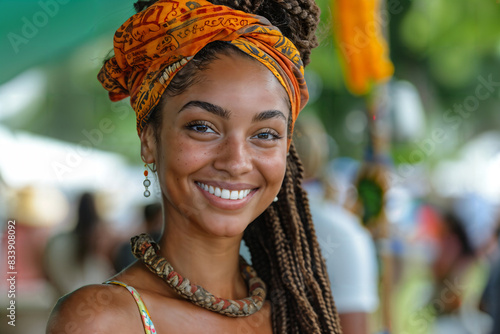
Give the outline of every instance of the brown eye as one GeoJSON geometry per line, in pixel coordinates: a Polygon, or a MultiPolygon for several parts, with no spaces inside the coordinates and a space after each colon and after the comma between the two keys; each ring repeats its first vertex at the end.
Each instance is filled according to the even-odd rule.
{"type": "Polygon", "coordinates": [[[188,124],[185,127],[193,131],[200,133],[217,133],[205,122],[192,122],[188,124]]]}
{"type": "Polygon", "coordinates": [[[262,140],[267,140],[265,141],[272,140],[277,140],[282,138],[278,133],[274,131],[269,129],[255,135],[254,138],[262,140]]]}
{"type": "Polygon", "coordinates": [[[264,139],[267,140],[274,139],[274,136],[272,134],[268,133],[261,133],[256,136],[260,139],[264,139]]]}

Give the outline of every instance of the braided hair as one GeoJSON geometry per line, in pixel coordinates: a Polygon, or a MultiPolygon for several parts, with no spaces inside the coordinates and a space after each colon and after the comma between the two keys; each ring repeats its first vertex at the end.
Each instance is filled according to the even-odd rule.
{"type": "MultiPolygon", "coordinates": [[[[278,202],[274,203],[246,228],[243,238],[250,251],[253,266],[268,287],[268,297],[272,306],[272,320],[274,333],[341,333],[338,315],[334,304],[325,263],[320,251],[313,225],[306,194],[301,185],[304,171],[298,155],[292,143],[289,152],[285,177],[278,198],[278,202]]],[[[299,51],[305,66],[310,62],[311,49],[319,45],[315,33],[319,21],[319,9],[313,0],[209,0],[212,4],[221,5],[266,17],[287,37],[292,41],[299,51]]],[[[235,48],[228,43],[212,42],[203,48],[173,79],[167,88],[162,98],[179,94],[196,81],[197,73],[202,70],[221,53],[226,53],[235,48]]],[[[158,142],[161,122],[161,100],[148,119],[158,142]]],[[[153,4],[157,0],[142,0],[134,4],[135,9],[139,12],[153,4]]]]}
{"type": "Polygon", "coordinates": [[[338,315],[333,301],[328,277],[324,260],[320,252],[310,212],[306,194],[301,185],[304,171],[298,155],[292,143],[289,152],[285,177],[278,198],[278,202],[272,205],[245,229],[244,239],[250,251],[254,268],[269,287],[270,299],[273,306],[272,318],[274,333],[341,333],[338,315]]]}

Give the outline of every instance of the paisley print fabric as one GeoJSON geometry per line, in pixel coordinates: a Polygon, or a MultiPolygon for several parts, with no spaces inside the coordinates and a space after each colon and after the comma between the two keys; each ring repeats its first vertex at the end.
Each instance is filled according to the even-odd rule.
{"type": "Polygon", "coordinates": [[[266,18],[200,0],[192,1],[160,1],[131,17],[116,31],[114,38],[114,57],[106,61],[98,75],[98,79],[109,93],[111,101],[118,101],[129,96],[131,104],[137,115],[137,128],[139,135],[145,125],[152,110],[160,100],[162,94],[174,75],[188,63],[196,53],[209,43],[215,41],[226,41],[264,64],[276,77],[286,90],[290,99],[293,123],[308,99],[308,93],[304,75],[303,64],[298,51],[291,41],[282,35],[279,29],[271,24],[266,18]]]}

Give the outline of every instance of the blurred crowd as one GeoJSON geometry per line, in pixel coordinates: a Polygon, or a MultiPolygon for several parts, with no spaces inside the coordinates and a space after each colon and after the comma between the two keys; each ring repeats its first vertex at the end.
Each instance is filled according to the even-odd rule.
{"type": "MultiPolygon", "coordinates": [[[[304,164],[305,174],[303,186],[309,195],[310,208],[322,252],[327,264],[335,301],[345,333],[500,333],[500,218],[496,204],[477,193],[464,191],[460,196],[442,198],[431,193],[415,193],[407,183],[389,184],[383,199],[383,210],[376,224],[367,224],[359,208],[356,179],[363,163],[329,154],[329,139],[320,121],[306,114],[296,125],[295,142],[304,164]]],[[[129,238],[141,232],[147,232],[155,238],[160,238],[163,219],[161,205],[155,202],[140,203],[125,215],[111,215],[105,193],[84,191],[70,194],[49,187],[27,187],[20,189],[10,189],[0,181],[1,229],[0,240],[1,254],[7,254],[7,220],[16,220],[16,301],[18,309],[20,333],[43,333],[48,314],[59,297],[83,285],[102,282],[132,263],[134,259],[130,251],[129,238]],[[115,217],[127,217],[119,221],[115,217]]],[[[0,271],[7,273],[7,257],[0,257],[0,271]]],[[[2,311],[8,301],[3,293],[0,299],[2,311]]],[[[0,332],[7,333],[6,323],[1,322],[0,332]]],[[[1,280],[0,286],[3,292],[7,281],[1,280]]],[[[249,256],[243,244],[242,256],[249,256]]]]}
{"type": "MultiPolygon", "coordinates": [[[[101,283],[111,276],[128,266],[135,260],[130,250],[129,238],[139,233],[146,232],[158,239],[161,232],[162,212],[160,203],[151,203],[140,205],[132,211],[129,221],[120,223],[107,219],[106,207],[102,205],[102,194],[87,191],[70,196],[50,187],[26,187],[15,191],[2,188],[2,200],[6,210],[2,210],[2,231],[0,240],[1,254],[7,255],[8,237],[6,226],[8,221],[15,221],[15,253],[16,291],[15,298],[17,319],[14,333],[44,333],[46,321],[51,310],[58,298],[84,285],[101,283]]],[[[9,272],[7,265],[7,256],[2,256],[0,263],[0,270],[5,273],[9,272]]],[[[7,294],[2,294],[0,301],[3,311],[12,298],[7,299],[7,294]]],[[[0,332],[8,333],[14,328],[2,322],[0,332]]],[[[7,281],[1,280],[0,289],[5,292],[7,281]]]]}

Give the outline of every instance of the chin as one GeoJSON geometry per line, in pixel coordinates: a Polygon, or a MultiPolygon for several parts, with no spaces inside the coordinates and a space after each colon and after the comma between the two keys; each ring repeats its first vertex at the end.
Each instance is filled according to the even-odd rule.
{"type": "Polygon", "coordinates": [[[241,236],[246,228],[252,221],[245,221],[245,223],[242,222],[243,220],[236,217],[227,217],[220,219],[216,219],[213,221],[206,221],[202,222],[203,229],[209,234],[218,237],[224,237],[231,238],[241,236]]]}

